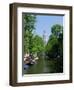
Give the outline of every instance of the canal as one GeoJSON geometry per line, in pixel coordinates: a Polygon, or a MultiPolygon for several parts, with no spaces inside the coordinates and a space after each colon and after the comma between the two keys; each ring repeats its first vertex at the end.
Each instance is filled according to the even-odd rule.
{"type": "Polygon", "coordinates": [[[52,60],[48,60],[43,58],[41,58],[37,60],[36,64],[31,65],[26,69],[24,69],[24,74],[34,74],[47,73],[62,73],[63,71],[63,60],[59,59],[52,60]]]}

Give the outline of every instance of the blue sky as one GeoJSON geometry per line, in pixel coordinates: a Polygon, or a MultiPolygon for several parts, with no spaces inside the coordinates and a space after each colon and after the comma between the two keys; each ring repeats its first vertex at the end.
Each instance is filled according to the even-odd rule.
{"type": "Polygon", "coordinates": [[[35,29],[36,27],[35,33],[41,36],[43,36],[43,32],[45,31],[46,37],[48,41],[49,36],[51,33],[51,28],[54,24],[58,24],[63,25],[63,16],[58,16],[44,15],[36,15],[36,22],[35,26],[36,24],[35,29]]]}

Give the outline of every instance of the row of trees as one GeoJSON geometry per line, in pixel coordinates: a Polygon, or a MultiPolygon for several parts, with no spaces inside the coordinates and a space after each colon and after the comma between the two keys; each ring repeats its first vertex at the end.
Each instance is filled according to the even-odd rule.
{"type": "Polygon", "coordinates": [[[45,51],[46,49],[46,54],[48,57],[49,58],[60,58],[61,57],[62,59],[63,55],[63,26],[62,26],[58,24],[54,25],[53,25],[51,29],[51,36],[50,34],[49,39],[47,43],[46,47],[45,51]]]}
{"type": "Polygon", "coordinates": [[[62,26],[58,24],[52,26],[51,31],[51,36],[50,34],[49,39],[46,45],[47,46],[45,46],[43,38],[38,35],[35,35],[34,33],[35,29],[36,17],[35,15],[28,14],[24,15],[24,52],[27,53],[31,53],[35,54],[36,53],[40,53],[45,52],[45,53],[49,60],[51,58],[56,58],[61,57],[62,59],[63,55],[63,26],[62,26]]]}
{"type": "Polygon", "coordinates": [[[43,38],[39,36],[34,34],[35,28],[36,16],[34,15],[26,14],[24,17],[24,52],[26,53],[30,53],[34,54],[37,53],[35,54],[42,52],[44,48],[44,43],[43,38]]]}

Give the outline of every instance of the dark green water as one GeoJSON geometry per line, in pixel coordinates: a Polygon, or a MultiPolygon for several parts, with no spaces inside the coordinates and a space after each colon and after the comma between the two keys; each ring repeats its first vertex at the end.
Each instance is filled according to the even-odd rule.
{"type": "Polygon", "coordinates": [[[47,73],[62,73],[63,71],[63,60],[61,61],[60,59],[54,60],[40,59],[39,59],[36,64],[29,66],[29,68],[25,70],[24,69],[24,74],[34,74],[47,73]]]}

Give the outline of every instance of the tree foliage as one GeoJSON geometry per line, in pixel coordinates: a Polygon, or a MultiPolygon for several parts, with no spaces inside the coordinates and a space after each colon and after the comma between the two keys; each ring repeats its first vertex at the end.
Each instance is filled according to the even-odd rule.
{"type": "Polygon", "coordinates": [[[43,38],[37,35],[35,35],[33,39],[33,45],[32,52],[36,53],[40,53],[40,52],[44,51],[44,43],[43,38]]]}
{"type": "Polygon", "coordinates": [[[50,34],[49,39],[46,46],[46,53],[49,58],[53,58],[62,57],[63,55],[63,27],[61,25],[57,24],[55,25],[53,25],[51,29],[51,36],[50,34]]]}
{"type": "Polygon", "coordinates": [[[41,37],[38,35],[34,35],[35,24],[36,20],[36,16],[34,15],[26,14],[24,17],[24,31],[25,29],[24,36],[24,52],[27,53],[38,53],[43,51],[44,47],[44,42],[42,38],[43,37],[41,37]]]}
{"type": "Polygon", "coordinates": [[[33,38],[33,32],[35,28],[36,16],[34,15],[29,14],[25,14],[24,17],[24,52],[27,53],[31,52],[32,43],[33,41],[32,42],[33,38]]]}

